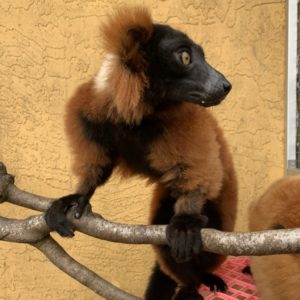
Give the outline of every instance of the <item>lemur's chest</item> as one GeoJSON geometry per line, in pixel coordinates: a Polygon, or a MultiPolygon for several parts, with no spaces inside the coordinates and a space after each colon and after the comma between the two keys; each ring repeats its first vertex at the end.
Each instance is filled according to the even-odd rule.
{"type": "Polygon", "coordinates": [[[150,167],[149,162],[147,158],[149,153],[151,150],[151,146],[155,141],[161,137],[163,130],[163,124],[156,118],[150,118],[143,120],[139,126],[132,126],[122,123],[115,124],[109,121],[101,122],[92,122],[81,116],[82,127],[87,138],[92,141],[98,144],[107,151],[112,158],[116,160],[120,158],[134,171],[152,176],[159,176],[158,172],[157,172],[150,167]]]}

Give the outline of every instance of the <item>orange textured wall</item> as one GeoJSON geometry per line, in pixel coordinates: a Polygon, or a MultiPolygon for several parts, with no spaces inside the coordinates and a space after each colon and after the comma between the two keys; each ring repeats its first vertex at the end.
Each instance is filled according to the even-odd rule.
{"type": "MultiPolygon", "coordinates": [[[[64,104],[77,85],[91,76],[99,67],[101,56],[98,28],[99,22],[122,4],[145,4],[150,7],[157,22],[166,23],[185,31],[205,47],[207,59],[227,76],[233,84],[233,90],[225,102],[214,110],[224,129],[234,155],[240,184],[240,203],[237,230],[246,228],[247,208],[249,203],[259,195],[271,181],[284,175],[284,131],[285,31],[285,1],[267,0],[262,1],[234,0],[152,0],[137,1],[77,0],[7,0],[0,3],[0,160],[6,163],[11,173],[15,174],[18,186],[39,194],[57,197],[74,190],[75,179],[70,172],[70,158],[63,129],[64,104]]],[[[5,243],[0,244],[0,300],[25,299],[59,299],[99,299],[94,294],[52,266],[43,256],[30,246],[5,243]]],[[[54,235],[75,258],[118,286],[138,295],[142,295],[152,263],[153,256],[149,246],[128,246],[99,241],[77,233],[74,239],[62,239],[54,235]]],[[[92,202],[94,209],[108,219],[128,223],[146,223],[151,189],[138,179],[121,182],[115,175],[106,186],[98,191],[92,202]]],[[[22,218],[34,212],[1,203],[0,215],[22,218]]]]}

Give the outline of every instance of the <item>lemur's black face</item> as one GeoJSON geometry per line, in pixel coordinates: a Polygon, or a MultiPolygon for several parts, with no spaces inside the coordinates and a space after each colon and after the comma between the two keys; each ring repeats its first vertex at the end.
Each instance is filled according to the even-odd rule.
{"type": "Polygon", "coordinates": [[[207,107],[219,104],[231,90],[231,85],[222,74],[209,65],[205,60],[204,52],[202,48],[196,44],[183,33],[164,25],[154,25],[154,30],[152,38],[146,48],[146,53],[149,60],[149,71],[150,84],[149,89],[145,91],[145,97],[158,105],[162,105],[170,103],[191,102],[207,107]]]}

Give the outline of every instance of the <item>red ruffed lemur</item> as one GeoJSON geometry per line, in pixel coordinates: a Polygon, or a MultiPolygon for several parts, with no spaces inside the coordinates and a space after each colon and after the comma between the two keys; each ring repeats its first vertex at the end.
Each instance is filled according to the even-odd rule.
{"type": "Polygon", "coordinates": [[[79,178],[79,186],[76,194],[66,196],[55,201],[46,214],[46,220],[49,227],[64,236],[73,236],[73,228],[66,218],[66,213],[71,206],[75,206],[75,217],[80,218],[96,188],[106,182],[115,168],[120,169],[124,176],[141,175],[156,185],[152,202],[150,224],[167,224],[167,235],[168,245],[154,246],[157,254],[157,261],[145,296],[147,300],[188,299],[203,299],[197,290],[202,282],[212,289],[225,290],[227,286],[222,279],[210,272],[225,259],[218,255],[201,251],[201,243],[200,228],[211,227],[228,231],[232,230],[235,222],[237,184],[231,156],[221,130],[207,107],[219,104],[231,90],[231,85],[222,74],[209,65],[206,61],[202,47],[192,41],[187,35],[168,26],[153,23],[149,12],[143,8],[125,8],[120,10],[102,26],[103,45],[105,53],[100,70],[93,78],[80,86],[67,104],[66,113],[66,129],[74,155],[74,170],[79,178]]]}
{"type": "MultiPolygon", "coordinates": [[[[272,184],[267,191],[263,194],[261,198],[250,207],[249,225],[250,231],[256,231],[274,229],[288,229],[300,227],[300,176],[290,176],[279,180],[272,184]]],[[[251,257],[251,271],[262,300],[300,300],[300,254],[286,254],[284,255],[276,255],[260,257],[251,257]]]]}

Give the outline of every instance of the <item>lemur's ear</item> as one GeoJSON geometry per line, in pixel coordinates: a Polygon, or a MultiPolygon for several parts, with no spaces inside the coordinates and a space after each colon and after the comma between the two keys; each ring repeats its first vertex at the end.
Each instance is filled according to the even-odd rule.
{"type": "Polygon", "coordinates": [[[122,63],[134,72],[140,72],[144,70],[145,64],[141,50],[141,46],[145,45],[150,38],[152,33],[153,27],[151,16],[148,10],[144,8],[137,7],[135,8],[123,8],[117,11],[117,13],[109,18],[107,22],[102,27],[102,32],[104,48],[106,52],[117,55],[122,63]]]}

